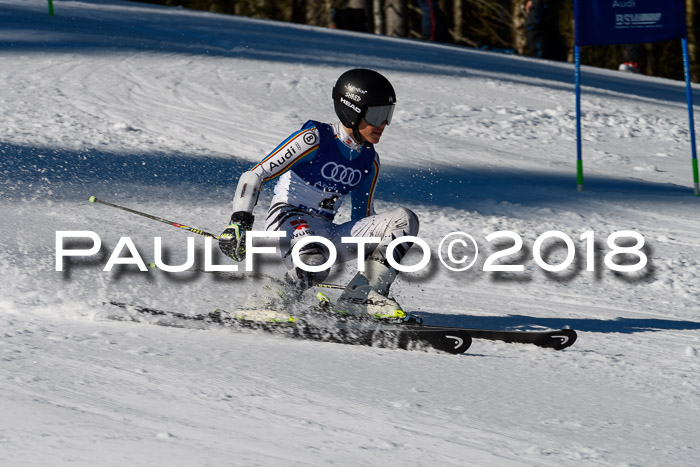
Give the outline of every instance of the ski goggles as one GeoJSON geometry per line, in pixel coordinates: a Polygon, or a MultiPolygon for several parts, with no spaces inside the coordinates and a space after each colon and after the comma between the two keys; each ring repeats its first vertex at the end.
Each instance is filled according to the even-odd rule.
{"type": "Polygon", "coordinates": [[[375,106],[368,107],[363,117],[366,122],[370,125],[378,127],[382,125],[386,121],[387,125],[391,123],[392,118],[394,109],[394,104],[389,104],[391,105],[375,106]]]}

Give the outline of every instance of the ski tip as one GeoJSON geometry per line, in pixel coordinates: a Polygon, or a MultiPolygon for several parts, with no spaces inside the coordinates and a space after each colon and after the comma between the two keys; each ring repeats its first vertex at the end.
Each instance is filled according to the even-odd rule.
{"type": "Polygon", "coordinates": [[[572,329],[564,329],[552,332],[550,335],[550,344],[548,346],[556,350],[562,350],[571,346],[576,342],[578,336],[576,332],[572,329]]]}
{"type": "Polygon", "coordinates": [[[96,197],[94,196],[90,196],[89,198],[89,202],[91,203],[95,203],[96,201],[96,197]]]}

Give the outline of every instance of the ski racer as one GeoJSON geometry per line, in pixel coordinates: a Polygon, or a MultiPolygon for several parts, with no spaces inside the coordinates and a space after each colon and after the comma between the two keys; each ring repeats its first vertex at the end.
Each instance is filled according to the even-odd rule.
{"type": "MultiPolygon", "coordinates": [[[[387,294],[398,272],[387,261],[387,247],[394,238],[417,235],[419,223],[416,215],[408,209],[400,208],[375,214],[374,195],[381,167],[379,157],[374,148],[391,122],[396,100],[395,92],[390,82],[378,72],[367,69],[351,69],[339,77],[332,91],[334,106],[339,122],[332,125],[310,120],[286,139],[259,163],[240,176],[233,201],[233,213],[229,224],[220,236],[219,245],[222,252],[236,261],[244,260],[246,253],[246,232],[252,229],[254,218],[253,212],[263,183],[276,178],[273,198],[266,217],[265,230],[286,232],[279,242],[278,252],[289,270],[277,286],[267,287],[242,307],[242,312],[273,308],[280,312],[288,311],[288,304],[295,302],[303,291],[325,280],[330,271],[308,272],[293,264],[291,252],[294,245],[304,237],[321,236],[331,241],[337,252],[337,263],[357,259],[358,244],[342,242],[342,237],[378,237],[382,241],[364,245],[364,271],[359,271],[348,284],[335,305],[335,310],[355,315],[369,315],[377,318],[402,317],[406,316],[401,306],[387,294]],[[349,196],[351,203],[351,221],[339,224],[333,222],[341,203],[349,196]]],[[[325,265],[329,257],[329,250],[321,243],[310,243],[300,248],[299,257],[307,266],[325,265]]],[[[394,260],[399,263],[412,245],[405,241],[392,250],[394,260]]]]}

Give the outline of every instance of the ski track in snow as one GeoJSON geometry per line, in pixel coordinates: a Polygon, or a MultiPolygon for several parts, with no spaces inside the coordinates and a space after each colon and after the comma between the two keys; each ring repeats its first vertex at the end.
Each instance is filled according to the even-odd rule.
{"type": "MultiPolygon", "coordinates": [[[[691,183],[689,138],[683,83],[583,67],[583,140],[586,190],[578,194],[575,185],[575,122],[572,66],[433,44],[111,0],[55,1],[56,17],[48,18],[44,0],[0,1],[0,212],[6,232],[0,240],[0,457],[1,465],[436,465],[696,465],[700,416],[699,220],[691,183]],[[538,328],[570,326],[579,331],[578,343],[564,352],[476,340],[466,355],[456,356],[298,341],[225,329],[174,328],[111,320],[126,313],[103,305],[110,300],[196,313],[239,303],[258,286],[255,279],[226,280],[211,275],[101,270],[120,237],[130,236],[147,263],[154,257],[153,237],[162,236],[170,263],[184,263],[186,236],[170,227],[86,201],[91,195],[218,234],[230,214],[230,200],[238,176],[308,119],[334,121],[329,88],[342,71],[360,64],[380,70],[395,84],[399,101],[394,121],[378,146],[384,167],[377,195],[378,210],[407,206],[421,217],[421,235],[435,256],[440,240],[450,232],[465,231],[475,237],[481,252],[474,268],[457,274],[441,267],[435,257],[426,271],[400,276],[392,292],[432,323],[478,327],[538,328]],[[609,234],[630,229],[644,235],[649,265],[639,273],[613,273],[603,263],[609,234]],[[549,230],[563,231],[577,244],[576,263],[562,273],[545,273],[531,258],[536,237],[549,230]],[[104,244],[98,258],[71,261],[65,273],[55,271],[55,234],[59,230],[94,230],[104,244]],[[505,229],[521,236],[525,248],[507,259],[526,266],[524,273],[492,274],[481,270],[488,255],[510,244],[490,245],[485,236],[505,229]],[[582,233],[596,232],[595,272],[587,271],[582,233]]],[[[268,259],[257,264],[263,273],[282,274],[280,262],[268,259]]],[[[548,262],[563,262],[565,248],[547,245],[548,262]]],[[[267,186],[257,209],[259,229],[272,192],[267,186]]],[[[352,276],[352,267],[339,267],[328,280],[341,283],[352,276]]],[[[197,237],[198,258],[202,258],[203,240],[197,237]]]]}

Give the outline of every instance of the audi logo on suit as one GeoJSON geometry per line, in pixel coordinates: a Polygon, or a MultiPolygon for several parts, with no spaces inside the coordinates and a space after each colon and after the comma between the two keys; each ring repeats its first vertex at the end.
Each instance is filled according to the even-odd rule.
{"type": "Polygon", "coordinates": [[[362,173],[360,170],[351,168],[334,162],[328,162],[323,167],[321,171],[321,175],[328,180],[350,186],[355,186],[362,180],[362,173]]]}

